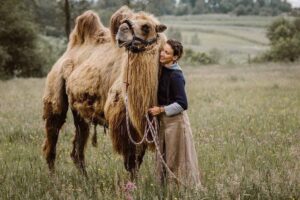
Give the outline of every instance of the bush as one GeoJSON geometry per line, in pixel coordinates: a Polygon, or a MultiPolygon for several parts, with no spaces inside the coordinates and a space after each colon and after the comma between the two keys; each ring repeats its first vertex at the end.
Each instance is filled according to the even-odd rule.
{"type": "Polygon", "coordinates": [[[200,52],[196,52],[191,49],[187,49],[184,51],[183,62],[191,65],[195,65],[204,64],[204,65],[211,64],[215,64],[215,62],[210,56],[205,53],[200,52]]]}
{"type": "Polygon", "coordinates": [[[267,36],[269,39],[271,44],[271,48],[270,51],[266,52],[261,58],[255,59],[257,60],[270,61],[288,61],[293,62],[300,58],[300,29],[299,27],[300,19],[295,19],[292,23],[287,20],[283,18],[282,18],[273,22],[268,28],[267,32],[267,36]]]}
{"type": "Polygon", "coordinates": [[[247,9],[244,5],[240,5],[234,9],[234,13],[238,16],[249,14],[247,13],[247,9]]]}
{"type": "Polygon", "coordinates": [[[281,38],[273,45],[270,52],[269,51],[270,57],[270,59],[273,61],[288,61],[293,62],[297,60],[300,56],[300,35],[298,35],[298,36],[290,38],[285,39],[281,38]]]}
{"type": "Polygon", "coordinates": [[[283,18],[280,18],[276,20],[267,28],[267,37],[270,41],[272,43],[276,43],[279,39],[280,38],[288,38],[292,37],[295,33],[295,27],[292,23],[287,20],[283,18]]]}
{"type": "Polygon", "coordinates": [[[214,48],[210,50],[209,52],[209,56],[211,59],[213,64],[214,63],[219,63],[222,57],[222,52],[218,49],[214,48]]]}

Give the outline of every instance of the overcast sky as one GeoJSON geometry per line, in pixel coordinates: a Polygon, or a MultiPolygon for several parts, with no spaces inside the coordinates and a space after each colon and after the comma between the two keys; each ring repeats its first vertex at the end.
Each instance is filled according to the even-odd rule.
{"type": "Polygon", "coordinates": [[[293,7],[300,7],[300,0],[286,0],[291,3],[293,7]]]}

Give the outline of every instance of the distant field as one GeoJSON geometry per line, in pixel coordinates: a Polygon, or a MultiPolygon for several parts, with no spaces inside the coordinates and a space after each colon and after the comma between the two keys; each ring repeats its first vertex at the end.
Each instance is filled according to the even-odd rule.
{"type": "Polygon", "coordinates": [[[260,54],[268,49],[268,40],[266,37],[266,28],[276,17],[245,16],[240,16],[240,17],[228,15],[197,15],[195,16],[164,16],[160,18],[161,21],[168,25],[168,28],[174,28],[180,31],[182,35],[182,41],[186,48],[191,48],[197,51],[208,52],[213,49],[217,49],[222,52],[221,63],[246,63],[249,57],[252,58],[260,54]],[[191,41],[192,36],[197,34],[201,44],[194,45],[191,41]]]}
{"type": "MultiPolygon", "coordinates": [[[[189,102],[189,113],[200,167],[203,173],[203,182],[207,190],[198,193],[189,191],[175,191],[171,192],[159,187],[154,180],[154,167],[153,153],[147,152],[144,163],[141,168],[137,189],[133,194],[134,199],[192,199],[300,199],[300,145],[300,65],[268,64],[266,65],[237,67],[233,66],[205,66],[196,68],[188,67],[184,68],[187,81],[187,90],[189,102]]],[[[86,152],[87,168],[89,179],[84,179],[75,168],[69,156],[74,129],[70,115],[61,133],[57,148],[56,176],[49,177],[46,163],[42,155],[41,148],[44,138],[44,133],[42,117],[42,96],[45,79],[35,79],[15,79],[8,81],[0,81],[0,199],[108,199],[125,199],[121,187],[128,179],[121,157],[112,152],[110,139],[99,130],[99,148],[92,148],[89,142],[86,152]]]]}

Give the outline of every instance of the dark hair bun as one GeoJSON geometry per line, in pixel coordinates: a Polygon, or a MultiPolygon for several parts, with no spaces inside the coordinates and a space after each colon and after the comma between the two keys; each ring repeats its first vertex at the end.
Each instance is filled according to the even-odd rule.
{"type": "Polygon", "coordinates": [[[181,43],[181,42],[178,41],[173,39],[169,39],[168,38],[167,43],[170,45],[173,50],[174,54],[172,55],[177,56],[178,56],[178,60],[177,58],[178,61],[182,56],[183,52],[183,47],[181,43]]]}

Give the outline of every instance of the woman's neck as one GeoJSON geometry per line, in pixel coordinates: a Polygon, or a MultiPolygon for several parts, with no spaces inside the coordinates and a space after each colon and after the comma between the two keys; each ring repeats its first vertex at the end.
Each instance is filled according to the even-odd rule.
{"type": "Polygon", "coordinates": [[[170,67],[176,63],[177,62],[171,62],[163,65],[167,68],[172,68],[170,67]]]}

